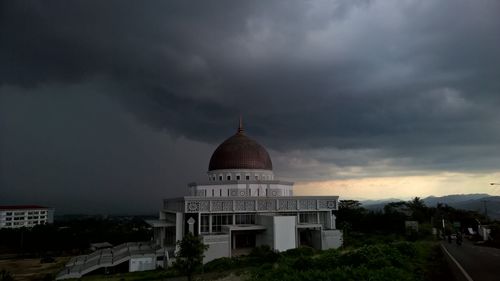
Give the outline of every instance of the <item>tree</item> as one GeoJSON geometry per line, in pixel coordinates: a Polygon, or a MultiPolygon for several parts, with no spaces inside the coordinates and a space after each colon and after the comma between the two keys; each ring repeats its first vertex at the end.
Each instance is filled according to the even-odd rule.
{"type": "Polygon", "coordinates": [[[173,264],[174,268],[184,275],[186,275],[189,281],[191,281],[194,273],[201,267],[203,261],[204,255],[204,251],[208,250],[208,245],[203,244],[202,240],[199,236],[195,236],[189,232],[183,237],[183,239],[177,242],[179,249],[175,256],[175,261],[173,264]]]}
{"type": "Polygon", "coordinates": [[[415,220],[422,222],[426,221],[430,215],[428,213],[428,209],[423,200],[418,197],[415,197],[414,199],[406,203],[408,207],[412,212],[412,213],[411,217],[415,220]]]}
{"type": "Polygon", "coordinates": [[[0,272],[0,281],[14,281],[14,279],[10,273],[11,272],[9,272],[4,269],[3,268],[0,272]]]}
{"type": "Polygon", "coordinates": [[[340,200],[339,205],[339,209],[345,209],[354,210],[361,209],[362,207],[360,202],[356,200],[340,200]]]}

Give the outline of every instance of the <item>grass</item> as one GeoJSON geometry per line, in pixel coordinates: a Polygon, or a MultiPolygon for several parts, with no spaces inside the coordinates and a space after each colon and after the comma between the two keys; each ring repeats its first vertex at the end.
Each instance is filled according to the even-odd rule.
{"type": "Polygon", "coordinates": [[[40,258],[34,259],[14,259],[0,260],[0,270],[4,269],[12,274],[12,275],[16,281],[25,281],[42,280],[45,278],[50,278],[46,275],[55,275],[60,269],[64,267],[64,264],[68,261],[70,257],[58,257],[54,263],[40,263],[40,258]]]}
{"type": "MultiPolygon", "coordinates": [[[[158,281],[162,280],[167,281],[183,281],[188,279],[182,276],[175,276],[171,271],[165,270],[155,270],[153,271],[136,272],[128,273],[122,273],[110,275],[91,275],[85,276],[79,279],[71,279],[71,280],[94,281],[158,281]]],[[[215,280],[225,280],[229,281],[236,280],[241,280],[241,275],[242,271],[234,270],[228,270],[230,271],[215,272],[211,272],[198,274],[194,276],[194,280],[198,280],[200,281],[204,280],[208,281],[215,280]]]]}
{"type": "MultiPolygon", "coordinates": [[[[436,241],[428,240],[421,240],[414,242],[405,242],[402,236],[365,235],[353,237],[351,244],[344,248],[337,250],[318,251],[310,248],[300,248],[277,254],[268,249],[258,248],[249,256],[234,258],[223,258],[215,260],[204,266],[206,272],[195,275],[195,280],[239,281],[244,280],[283,280],[283,275],[292,280],[349,280],[350,276],[357,276],[359,280],[377,280],[433,280],[447,280],[450,275],[441,252],[436,241]]],[[[47,274],[54,274],[62,267],[67,258],[58,258],[56,263],[50,264],[40,264],[38,259],[22,260],[0,261],[0,269],[5,268],[14,275],[15,280],[41,280],[47,274]]],[[[77,280],[88,281],[119,281],[164,280],[177,281],[186,280],[185,276],[180,278],[173,269],[128,273],[121,273],[109,275],[89,275],[77,280]]]]}

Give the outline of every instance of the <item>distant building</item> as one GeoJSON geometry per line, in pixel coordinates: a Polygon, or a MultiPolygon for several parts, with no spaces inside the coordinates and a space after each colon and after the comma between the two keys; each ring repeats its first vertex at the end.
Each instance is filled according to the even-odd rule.
{"type": "Polygon", "coordinates": [[[54,209],[46,207],[35,205],[15,205],[13,206],[0,206],[0,228],[12,228],[31,227],[35,226],[49,223],[53,223],[54,209]]]}

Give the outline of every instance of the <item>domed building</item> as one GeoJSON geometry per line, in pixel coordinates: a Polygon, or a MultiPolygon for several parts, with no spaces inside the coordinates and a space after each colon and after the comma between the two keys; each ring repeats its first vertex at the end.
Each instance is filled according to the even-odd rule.
{"type": "Polygon", "coordinates": [[[219,145],[213,153],[208,166],[207,181],[200,183],[192,183],[188,185],[188,196],[164,200],[163,208],[160,212],[160,220],[151,223],[155,230],[154,240],[158,247],[166,249],[169,257],[173,257],[176,243],[187,232],[202,236],[203,240],[209,247],[205,255],[205,262],[222,257],[229,257],[245,253],[256,246],[269,245],[272,249],[283,251],[305,245],[320,249],[339,248],[342,244],[342,233],[336,229],[334,212],[338,207],[338,196],[293,196],[293,183],[276,179],[273,170],[273,165],[268,152],[263,146],[246,134],[240,121],[237,132],[219,145]]]}
{"type": "Polygon", "coordinates": [[[56,277],[56,280],[81,277],[97,270],[116,270],[128,267],[128,271],[141,271],[164,267],[171,263],[176,249],[176,242],[189,232],[202,237],[204,243],[210,246],[205,253],[204,262],[223,257],[230,257],[248,253],[254,247],[266,245],[277,251],[283,251],[305,245],[320,249],[339,248],[342,244],[342,233],[336,229],[334,212],[338,207],[338,196],[293,196],[293,183],[276,179],[271,159],[266,149],[256,141],[245,134],[241,121],[236,133],[227,139],[216,148],[209,162],[206,182],[188,184],[187,197],[164,199],[162,208],[159,213],[159,219],[146,221],[153,227],[153,241],[123,243],[110,249],[101,249],[87,255],[73,257],[56,277]]]}

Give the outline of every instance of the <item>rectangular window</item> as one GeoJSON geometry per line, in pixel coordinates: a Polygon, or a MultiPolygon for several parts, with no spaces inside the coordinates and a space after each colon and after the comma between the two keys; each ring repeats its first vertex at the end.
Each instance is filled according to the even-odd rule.
{"type": "Polygon", "coordinates": [[[240,175],[237,175],[236,178],[239,182],[240,179],[240,175]]]}
{"type": "Polygon", "coordinates": [[[299,216],[299,223],[318,223],[318,220],[317,213],[300,213],[299,216]]]}
{"type": "Polygon", "coordinates": [[[239,224],[243,225],[248,224],[255,224],[255,214],[235,214],[235,224],[239,224]]]}
{"type": "Polygon", "coordinates": [[[246,180],[250,180],[250,176],[248,175],[246,175],[246,180]]]}
{"type": "Polygon", "coordinates": [[[213,214],[212,217],[212,232],[221,232],[222,230],[222,226],[225,225],[230,225],[234,224],[232,222],[233,215],[231,214],[213,214]]]}
{"type": "Polygon", "coordinates": [[[228,182],[230,179],[231,181],[231,176],[229,174],[227,177],[228,182]]]}
{"type": "Polygon", "coordinates": [[[222,197],[222,189],[220,189],[220,193],[219,191],[220,194],[218,195],[222,197]]]}
{"type": "Polygon", "coordinates": [[[222,181],[223,179],[223,177],[221,176],[219,176],[219,181],[222,181]]]}
{"type": "Polygon", "coordinates": [[[8,216],[12,215],[12,212],[7,212],[6,215],[8,216]]]}
{"type": "Polygon", "coordinates": [[[210,229],[209,228],[209,215],[207,214],[202,214],[201,217],[201,224],[200,222],[201,232],[204,233],[208,233],[210,229]]]}

